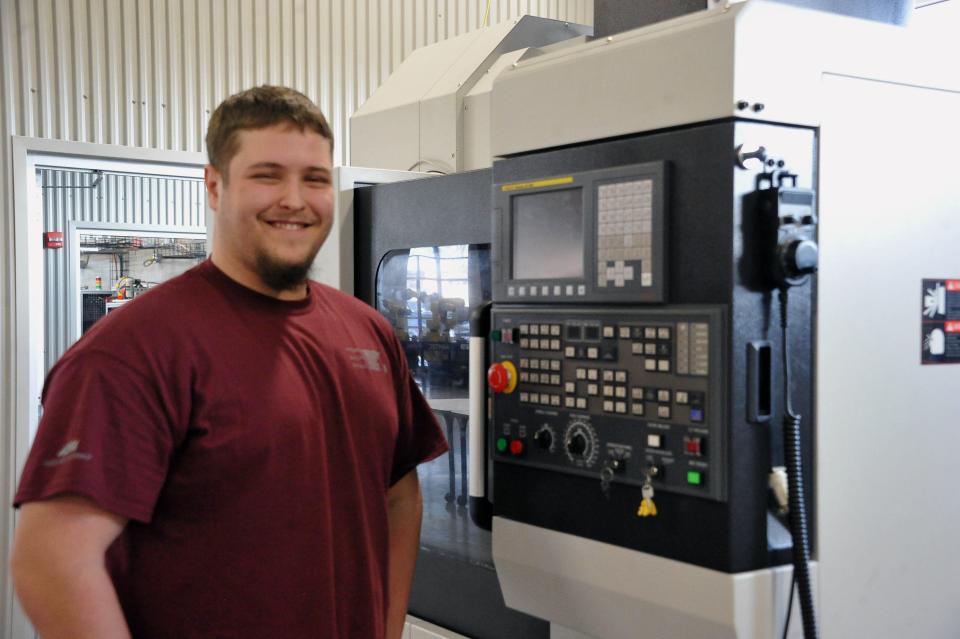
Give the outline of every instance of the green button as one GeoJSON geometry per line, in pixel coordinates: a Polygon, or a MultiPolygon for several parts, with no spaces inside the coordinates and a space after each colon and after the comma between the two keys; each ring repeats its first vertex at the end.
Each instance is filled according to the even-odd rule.
{"type": "Polygon", "coordinates": [[[495,342],[499,342],[502,338],[502,334],[500,329],[496,329],[491,331],[491,340],[495,342]]]}
{"type": "Polygon", "coordinates": [[[508,442],[506,438],[500,437],[496,443],[497,448],[499,452],[505,452],[508,446],[508,442]]]}
{"type": "Polygon", "coordinates": [[[687,480],[689,484],[696,485],[700,485],[702,482],[702,477],[700,471],[688,471],[687,476],[687,480]]]}

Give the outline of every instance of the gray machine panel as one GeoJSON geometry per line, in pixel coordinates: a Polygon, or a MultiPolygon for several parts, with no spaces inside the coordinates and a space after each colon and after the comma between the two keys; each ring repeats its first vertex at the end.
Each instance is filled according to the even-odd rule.
{"type": "Polygon", "coordinates": [[[663,162],[650,162],[540,178],[530,181],[494,184],[494,237],[499,240],[493,247],[493,297],[495,302],[518,303],[555,303],[664,302],[667,298],[666,258],[664,251],[666,233],[667,165],[663,162]]]}
{"type": "Polygon", "coordinates": [[[515,390],[494,395],[490,446],[496,461],[564,472],[599,479],[603,468],[612,460],[620,461],[612,481],[641,487],[651,466],[657,469],[652,478],[655,489],[721,500],[726,500],[726,470],[725,307],[681,306],[643,310],[602,307],[549,308],[498,306],[492,312],[494,362],[511,362],[519,377],[515,390]]]}

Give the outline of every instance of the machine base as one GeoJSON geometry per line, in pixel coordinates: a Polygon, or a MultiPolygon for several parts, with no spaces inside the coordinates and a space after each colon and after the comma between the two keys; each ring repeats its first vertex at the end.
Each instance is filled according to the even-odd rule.
{"type": "MultiPolygon", "coordinates": [[[[607,639],[635,639],[643,637],[684,637],[690,639],[765,639],[782,634],[791,582],[791,565],[742,573],[728,574],[498,517],[493,518],[493,559],[507,606],[549,621],[556,626],[607,639]]],[[[817,566],[811,563],[815,592],[817,566]]],[[[793,610],[793,617],[800,617],[799,609],[793,610]]]]}

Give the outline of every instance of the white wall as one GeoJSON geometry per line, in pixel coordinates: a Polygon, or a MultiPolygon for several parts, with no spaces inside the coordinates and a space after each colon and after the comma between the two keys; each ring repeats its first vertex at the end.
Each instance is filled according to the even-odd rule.
{"type": "MultiPolygon", "coordinates": [[[[12,597],[5,568],[13,523],[8,505],[17,479],[11,435],[17,399],[14,394],[15,307],[25,301],[14,299],[15,263],[11,135],[185,151],[200,151],[209,113],[223,98],[239,90],[262,83],[286,84],[302,91],[318,103],[330,119],[337,141],[334,163],[346,164],[348,117],[414,48],[478,28],[489,4],[481,0],[0,0],[0,327],[0,637],[12,637],[12,597]]],[[[592,25],[593,0],[491,0],[489,14],[490,24],[526,13],[592,25]]]]}

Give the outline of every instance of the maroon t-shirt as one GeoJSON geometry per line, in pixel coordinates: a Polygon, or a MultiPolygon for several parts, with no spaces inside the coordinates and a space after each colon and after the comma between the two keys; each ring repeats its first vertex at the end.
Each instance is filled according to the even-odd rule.
{"type": "Polygon", "coordinates": [[[387,604],[388,526],[385,497],[389,486],[419,465],[448,449],[430,408],[412,380],[404,354],[386,320],[359,300],[314,282],[304,301],[286,302],[263,296],[232,281],[208,261],[105,317],[70,350],[49,373],[43,395],[44,414],[15,499],[16,505],[65,493],[79,494],[131,521],[108,551],[108,566],[134,638],[322,637],[382,638],[387,604]]]}

